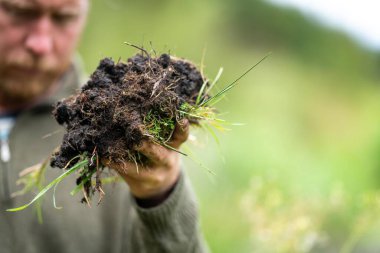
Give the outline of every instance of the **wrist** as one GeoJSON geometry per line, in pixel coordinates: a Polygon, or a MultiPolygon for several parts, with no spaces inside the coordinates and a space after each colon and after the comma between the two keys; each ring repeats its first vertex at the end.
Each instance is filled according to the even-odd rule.
{"type": "Polygon", "coordinates": [[[180,175],[180,170],[179,166],[174,166],[170,172],[165,169],[157,169],[149,172],[145,172],[150,176],[146,176],[140,177],[137,181],[136,178],[132,179],[127,177],[124,178],[128,185],[129,185],[130,191],[135,198],[144,199],[149,199],[154,198],[158,196],[162,196],[169,192],[177,182],[180,175]]]}
{"type": "Polygon", "coordinates": [[[176,187],[177,184],[179,180],[179,178],[177,178],[177,179],[171,187],[165,191],[159,194],[157,194],[153,196],[142,198],[141,198],[134,196],[135,199],[138,206],[144,208],[150,208],[155,207],[163,203],[172,193],[176,187]]]}

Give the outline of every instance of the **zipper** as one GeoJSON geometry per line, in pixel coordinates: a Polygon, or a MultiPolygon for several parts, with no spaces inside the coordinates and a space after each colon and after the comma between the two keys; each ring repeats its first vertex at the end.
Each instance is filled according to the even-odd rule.
{"type": "Polygon", "coordinates": [[[0,151],[0,158],[2,165],[2,174],[3,196],[5,200],[6,200],[10,199],[10,195],[9,180],[8,175],[10,167],[9,163],[11,155],[8,141],[4,139],[1,140],[0,151]]]}
{"type": "Polygon", "coordinates": [[[2,180],[2,184],[3,200],[7,201],[10,200],[10,192],[9,179],[10,167],[11,153],[9,145],[9,136],[15,120],[13,117],[0,117],[0,167],[2,180]]]}

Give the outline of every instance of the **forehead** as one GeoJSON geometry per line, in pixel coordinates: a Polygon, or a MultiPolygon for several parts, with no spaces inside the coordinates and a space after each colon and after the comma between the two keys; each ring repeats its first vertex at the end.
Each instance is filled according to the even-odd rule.
{"type": "Polygon", "coordinates": [[[16,5],[20,7],[41,9],[42,10],[58,10],[64,8],[76,8],[85,10],[86,9],[88,4],[88,0],[0,0],[0,2],[8,3],[14,5],[16,5]]]}

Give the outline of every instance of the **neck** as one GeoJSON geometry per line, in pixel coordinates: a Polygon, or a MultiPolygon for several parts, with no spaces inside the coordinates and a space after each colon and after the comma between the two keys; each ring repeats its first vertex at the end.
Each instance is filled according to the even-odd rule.
{"type": "Polygon", "coordinates": [[[28,104],[19,104],[11,103],[8,103],[4,104],[0,104],[0,116],[3,115],[14,113],[25,109],[28,107],[28,104]]]}
{"type": "Polygon", "coordinates": [[[0,105],[0,116],[3,115],[8,114],[8,111],[5,107],[4,109],[2,105],[0,105]]]}

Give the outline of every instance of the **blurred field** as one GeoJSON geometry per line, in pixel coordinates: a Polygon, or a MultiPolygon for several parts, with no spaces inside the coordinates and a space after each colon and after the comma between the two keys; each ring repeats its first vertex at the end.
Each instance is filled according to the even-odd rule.
{"type": "MultiPolygon", "coordinates": [[[[200,202],[202,226],[205,236],[213,252],[251,252],[258,249],[255,243],[255,229],[249,221],[249,211],[241,201],[256,197],[250,185],[255,178],[275,178],[275,185],[280,191],[293,193],[283,200],[283,206],[292,205],[291,199],[310,201],[314,200],[321,204],[326,203],[326,199],[337,184],[343,185],[344,194],[350,198],[338,215],[349,217],[342,222],[330,217],[325,227],[320,227],[327,235],[337,233],[339,240],[329,242],[335,250],[348,239],[348,232],[355,224],[355,214],[360,214],[372,208],[371,204],[361,206],[355,199],[378,189],[380,185],[380,74],[380,52],[369,52],[356,45],[343,34],[323,28],[293,11],[270,6],[254,0],[229,1],[171,0],[156,1],[150,0],[94,0],[88,26],[80,48],[88,73],[95,68],[100,58],[107,56],[125,59],[138,52],[133,48],[123,45],[124,40],[151,49],[159,53],[168,52],[200,64],[203,51],[206,47],[205,67],[204,72],[209,78],[213,78],[220,67],[224,67],[224,73],[219,83],[220,88],[236,78],[270,51],[272,55],[239,83],[218,106],[221,112],[228,112],[222,116],[231,122],[239,122],[245,125],[231,127],[232,131],[219,134],[219,146],[207,132],[196,130],[198,144],[189,144],[198,159],[217,174],[211,175],[193,160],[185,160],[185,167],[192,180],[200,202]]],[[[380,244],[373,241],[373,236],[365,231],[357,242],[356,253],[365,248],[370,252],[379,252],[380,244]]]]}

